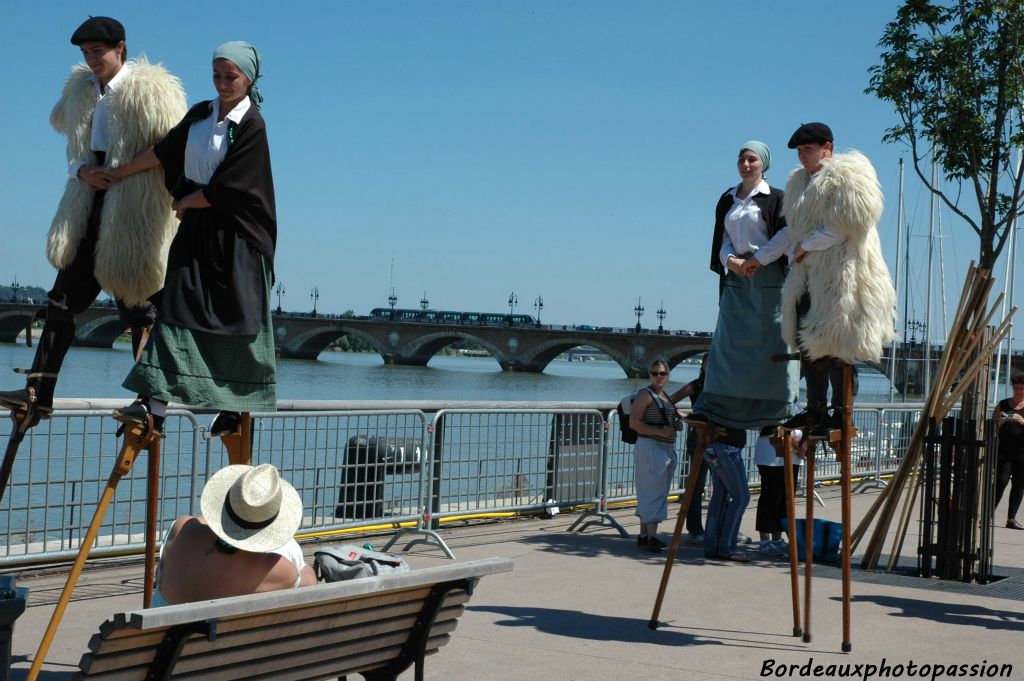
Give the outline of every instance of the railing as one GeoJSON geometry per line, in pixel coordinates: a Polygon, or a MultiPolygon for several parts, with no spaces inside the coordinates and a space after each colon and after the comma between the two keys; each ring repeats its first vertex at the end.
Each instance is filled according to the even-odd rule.
{"type": "MultiPolygon", "coordinates": [[[[379,404],[306,403],[299,409],[254,415],[253,462],[275,464],[301,495],[306,513],[299,533],[305,536],[359,530],[400,530],[451,553],[434,531],[442,522],[588,505],[603,509],[605,502],[635,502],[632,446],[621,442],[616,414],[609,403],[418,404],[414,407],[381,408],[379,404]]],[[[49,420],[32,429],[23,441],[0,512],[0,530],[8,539],[0,548],[0,568],[68,560],[75,556],[121,446],[109,409],[58,409],[49,420]]],[[[205,416],[182,410],[169,411],[160,463],[159,526],[165,527],[182,515],[198,513],[198,497],[207,478],[228,461],[219,438],[208,437],[205,416]]],[[[854,477],[875,481],[897,469],[922,405],[858,405],[853,416],[859,432],[852,449],[854,477]]],[[[143,550],[146,491],[146,453],[121,481],[90,555],[97,558],[139,553],[143,550]]],[[[831,450],[818,448],[816,480],[838,479],[839,467],[831,450]]],[[[760,483],[751,450],[757,433],[750,433],[745,452],[749,482],[760,483]]],[[[682,455],[673,495],[681,492],[688,461],[682,455]]],[[[0,442],[10,435],[10,422],[0,428],[0,442]]],[[[685,450],[685,430],[676,442],[679,452],[685,450]]]]}

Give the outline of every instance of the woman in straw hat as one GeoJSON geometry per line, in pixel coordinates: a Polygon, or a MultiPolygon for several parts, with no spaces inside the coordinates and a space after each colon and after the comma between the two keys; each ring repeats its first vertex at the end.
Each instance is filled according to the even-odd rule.
{"type": "Polygon", "coordinates": [[[302,502],[296,490],[281,477],[274,465],[265,464],[258,466],[230,465],[215,473],[205,485],[201,498],[201,516],[186,516],[177,520],[168,533],[161,551],[152,607],[308,586],[317,583],[313,571],[305,562],[300,548],[294,538],[303,516],[302,502]]]}

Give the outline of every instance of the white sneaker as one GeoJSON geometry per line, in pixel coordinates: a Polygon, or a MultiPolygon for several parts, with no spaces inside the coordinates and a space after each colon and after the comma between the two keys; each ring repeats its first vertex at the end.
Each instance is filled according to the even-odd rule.
{"type": "Polygon", "coordinates": [[[752,538],[748,536],[741,532],[737,532],[737,544],[749,544],[753,543],[752,538]]]}

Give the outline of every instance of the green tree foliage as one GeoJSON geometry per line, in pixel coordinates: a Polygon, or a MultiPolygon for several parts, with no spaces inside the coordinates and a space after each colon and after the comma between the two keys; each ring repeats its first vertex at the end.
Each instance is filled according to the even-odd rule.
{"type": "Polygon", "coordinates": [[[915,171],[928,188],[976,231],[980,241],[978,266],[991,269],[1005,244],[1014,219],[1024,209],[1019,158],[1012,153],[1024,144],[1022,129],[1022,96],[1024,92],[1024,8],[1021,0],[906,0],[880,40],[881,63],[870,68],[870,85],[865,91],[893,104],[901,123],[887,130],[884,141],[908,143],[912,153],[915,171]],[[931,153],[952,188],[943,190],[933,185],[922,168],[931,153]],[[977,213],[960,202],[965,193],[977,202],[977,213]]]}

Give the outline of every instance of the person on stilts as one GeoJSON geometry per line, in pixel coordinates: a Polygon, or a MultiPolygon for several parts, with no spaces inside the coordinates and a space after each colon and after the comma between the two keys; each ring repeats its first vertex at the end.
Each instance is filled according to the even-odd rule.
{"type": "Polygon", "coordinates": [[[54,128],[66,136],[69,179],[48,234],[47,257],[59,272],[48,296],[45,324],[24,389],[0,392],[0,404],[13,410],[33,410],[36,419],[50,414],[57,378],[75,333],[75,315],[86,309],[103,289],[113,295],[122,319],[131,328],[135,353],[156,313],[149,298],[163,287],[166,254],[178,224],[161,173],[154,171],[141,174],[131,182],[115,184],[104,170],[130,161],[134,155],[163,137],[184,114],[187,100],[180,81],[160,65],[151,64],[143,57],[127,61],[126,33],[121,23],[110,17],[91,17],[79,26],[69,41],[80,48],[85,64],[75,65],[49,118],[54,128]]]}
{"type": "MultiPolygon", "coordinates": [[[[793,252],[782,295],[782,333],[790,347],[799,349],[807,390],[806,409],[782,425],[786,428],[804,428],[813,436],[826,436],[829,431],[841,428],[841,409],[853,407],[843,403],[842,378],[843,367],[858,362],[879,360],[883,347],[894,338],[895,291],[882,253],[876,225],[885,205],[875,170],[867,158],[855,150],[833,154],[833,134],[826,124],[818,122],[800,125],[789,141],[788,148],[797,150],[801,166],[789,174],[783,206],[793,252]],[[814,232],[820,236],[813,247],[806,238],[814,232]],[[832,412],[828,411],[828,386],[832,385],[832,412]]],[[[856,395],[856,371],[852,395],[856,395]]]]}
{"type": "Polygon", "coordinates": [[[209,429],[212,435],[225,436],[244,430],[244,413],[276,410],[276,364],[270,305],[277,234],[276,207],[266,126],[260,111],[262,96],[259,89],[261,57],[254,45],[236,40],[217,47],[212,58],[213,83],[218,98],[195,104],[165,137],[111,173],[116,181],[129,182],[138,173],[159,167],[182,221],[169,250],[166,280],[152,337],[122,386],[138,394],[136,401],[113,412],[121,422],[150,425],[161,433],[168,401],[221,410],[209,429]]]}

